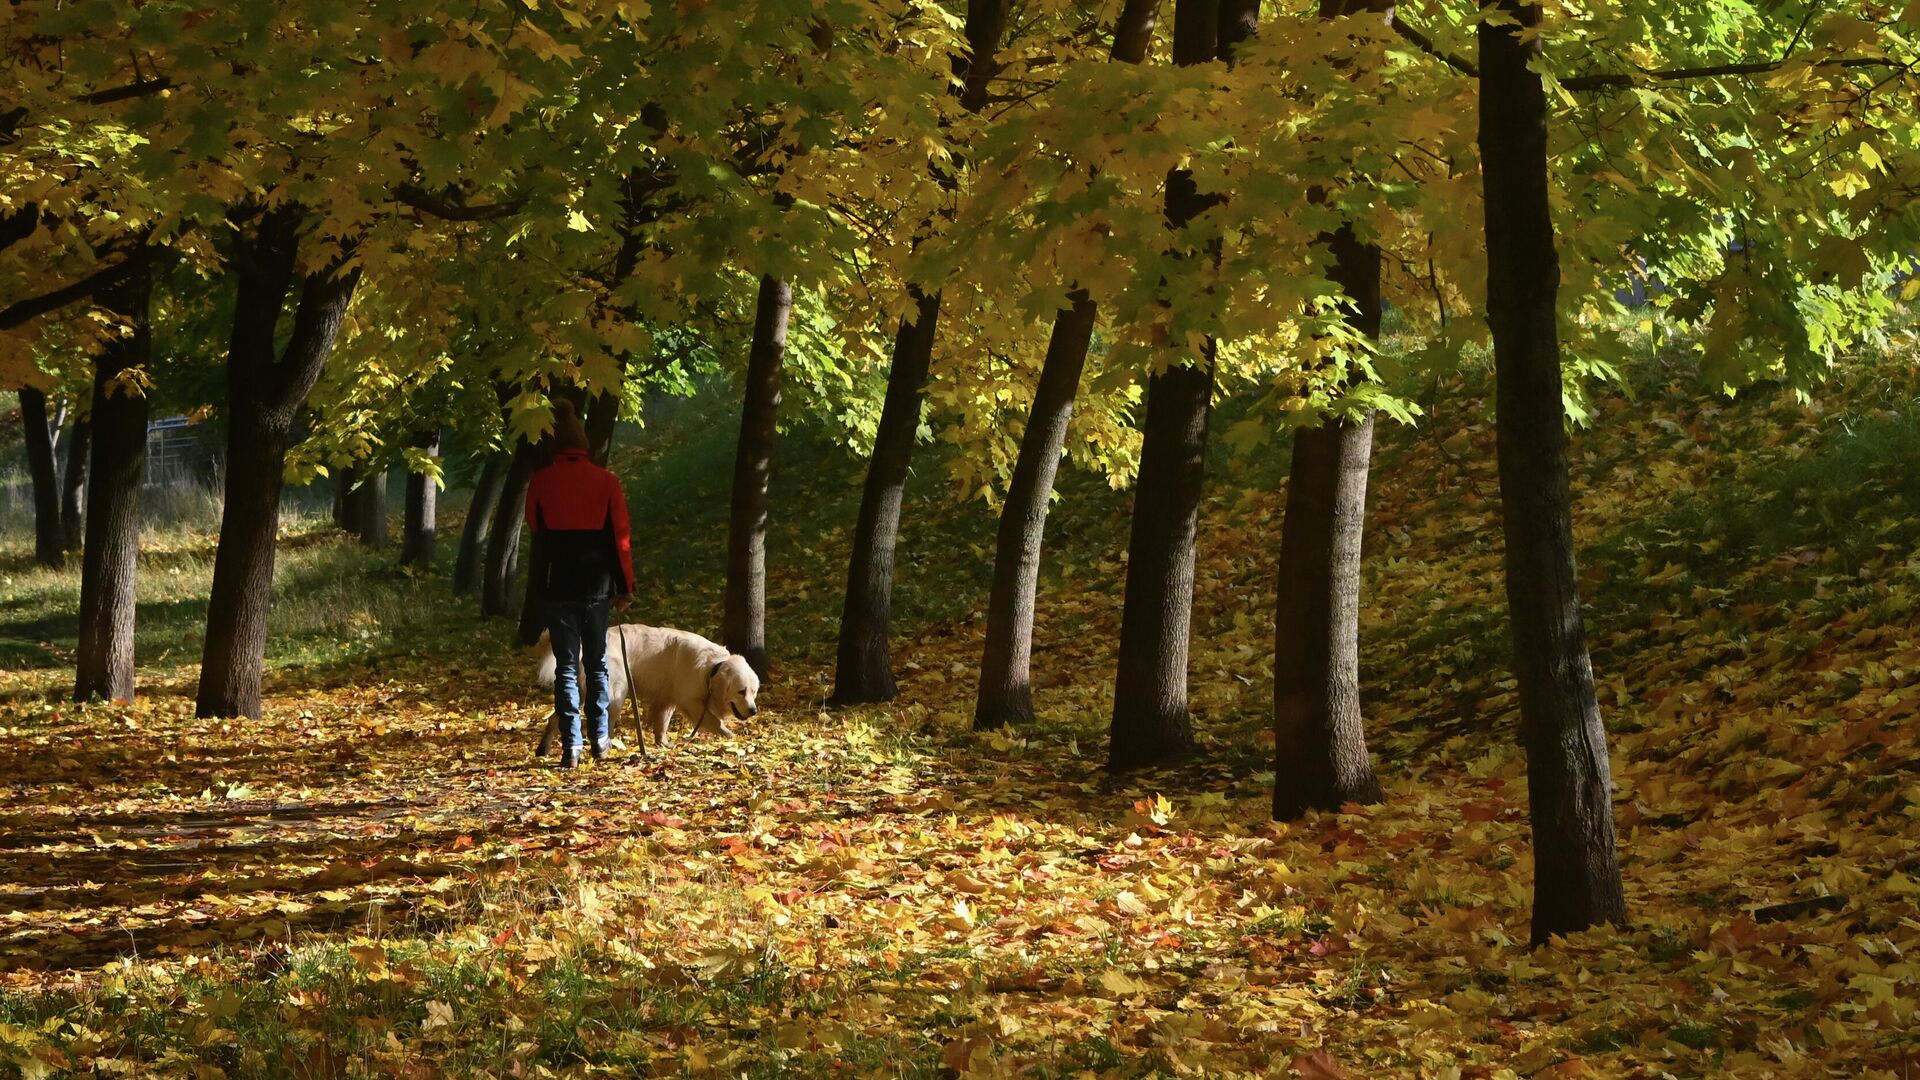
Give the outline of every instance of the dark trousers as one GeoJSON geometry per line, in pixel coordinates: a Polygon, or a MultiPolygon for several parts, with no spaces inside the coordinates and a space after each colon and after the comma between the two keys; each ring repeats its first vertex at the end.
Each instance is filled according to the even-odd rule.
{"type": "Polygon", "coordinates": [[[563,748],[577,750],[583,747],[582,728],[583,697],[587,739],[596,747],[604,746],[608,738],[609,685],[606,649],[610,601],[553,601],[548,603],[548,628],[555,657],[554,704],[558,716],[563,748]]]}

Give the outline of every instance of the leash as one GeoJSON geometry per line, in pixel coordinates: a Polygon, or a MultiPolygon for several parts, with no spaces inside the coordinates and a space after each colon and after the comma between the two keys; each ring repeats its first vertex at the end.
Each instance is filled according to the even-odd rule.
{"type": "Polygon", "coordinates": [[[623,670],[628,681],[626,698],[636,724],[636,744],[643,759],[649,762],[652,760],[646,746],[642,718],[639,711],[630,666],[629,652],[626,646],[624,624],[619,627],[620,653],[623,665],[623,670]]]}

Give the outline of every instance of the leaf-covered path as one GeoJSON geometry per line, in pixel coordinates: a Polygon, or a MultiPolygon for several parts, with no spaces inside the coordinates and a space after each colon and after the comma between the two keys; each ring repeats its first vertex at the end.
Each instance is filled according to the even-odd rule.
{"type": "MultiPolygon", "coordinates": [[[[1287,826],[1269,824],[1262,665],[1275,498],[1227,490],[1213,500],[1196,625],[1195,709],[1215,751],[1196,769],[1112,782],[1100,771],[1116,558],[1074,551],[1041,616],[1042,725],[1009,735],[967,734],[977,614],[918,633],[898,705],[823,712],[819,656],[785,663],[742,739],[678,744],[656,764],[559,773],[531,761],[543,704],[495,626],[447,630],[411,654],[280,668],[262,722],[192,720],[190,687],[163,673],[136,706],[57,704],[61,672],[47,667],[0,675],[4,705],[0,1055],[29,1075],[356,1076],[1075,1074],[1524,1075],[1892,1075],[1913,1069],[1920,935],[1920,653],[1911,496],[1877,464],[1912,423],[1873,400],[1818,437],[1786,442],[1770,432],[1816,430],[1799,405],[1742,404],[1677,413],[1612,399],[1576,446],[1603,695],[1615,741],[1618,821],[1633,924],[1528,952],[1524,765],[1511,745],[1485,424],[1396,434],[1373,505],[1366,632],[1370,723],[1388,801],[1287,826]],[[1828,546],[1820,519],[1846,521],[1854,546],[1828,546]]],[[[811,570],[787,565],[774,588],[798,605],[811,570]]]]}

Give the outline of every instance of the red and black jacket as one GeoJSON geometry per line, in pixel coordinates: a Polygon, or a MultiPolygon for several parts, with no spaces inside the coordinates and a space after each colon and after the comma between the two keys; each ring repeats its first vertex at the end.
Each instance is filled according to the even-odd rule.
{"type": "Polygon", "coordinates": [[[552,601],[596,601],[633,592],[634,583],[628,513],[621,485],[613,473],[592,463],[585,451],[561,450],[552,464],[536,471],[529,481],[525,519],[537,538],[532,587],[536,594],[552,601]]]}

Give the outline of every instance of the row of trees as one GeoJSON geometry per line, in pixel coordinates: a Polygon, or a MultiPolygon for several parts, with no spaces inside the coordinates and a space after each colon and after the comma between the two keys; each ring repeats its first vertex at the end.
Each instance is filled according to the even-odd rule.
{"type": "Polygon", "coordinates": [[[1915,14],[1876,3],[1673,11],[1641,3],[1429,5],[1413,20],[1383,0],[1322,0],[1315,11],[1262,11],[1254,0],[1173,0],[1168,34],[1161,3],[971,0],[965,5],[747,0],[643,9],[599,0],[479,3],[455,13],[374,0],[224,11],[129,4],[89,8],[23,0],[3,32],[18,101],[0,111],[0,271],[19,297],[1,311],[4,374],[24,392],[91,383],[78,697],[130,698],[140,472],[149,399],[170,393],[211,403],[228,436],[225,499],[198,699],[201,715],[258,715],[278,506],[285,481],[403,461],[416,476],[409,554],[417,559],[440,434],[483,459],[455,573],[491,614],[511,609],[520,504],[554,395],[582,402],[601,454],[623,404],[746,361],[728,543],[724,637],[766,674],[764,532],[783,393],[871,452],[845,593],[834,700],[853,704],[894,695],[888,624],[905,479],[927,423],[958,444],[953,477],[961,492],[1000,493],[1001,520],[975,714],[982,729],[1030,719],[1031,626],[1053,477],[1063,455],[1137,483],[1109,753],[1116,770],[1176,762],[1199,749],[1187,708],[1187,647],[1211,409],[1222,394],[1258,395],[1265,431],[1293,441],[1275,604],[1276,817],[1380,797],[1361,726],[1357,629],[1365,493],[1375,413],[1410,421],[1377,346],[1388,301],[1433,366],[1491,342],[1509,589],[1538,870],[1535,938],[1622,917],[1604,739],[1580,617],[1565,458],[1565,416],[1623,347],[1603,315],[1626,278],[1657,279],[1664,318],[1697,336],[1714,386],[1766,375],[1805,384],[1894,310],[1893,270],[1916,246],[1915,14]]]}

